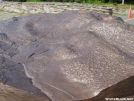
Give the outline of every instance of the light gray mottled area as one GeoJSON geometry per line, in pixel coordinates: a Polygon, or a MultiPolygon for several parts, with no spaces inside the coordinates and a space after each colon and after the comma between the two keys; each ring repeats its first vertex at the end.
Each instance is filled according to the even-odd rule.
{"type": "Polygon", "coordinates": [[[20,16],[21,16],[21,15],[17,13],[13,13],[9,12],[0,11],[0,20],[4,20],[17,16],[15,17],[20,16]]]}
{"type": "Polygon", "coordinates": [[[134,37],[133,30],[134,32],[134,27],[124,23],[122,19],[102,14],[98,14],[93,12],[77,11],[68,11],[58,14],[40,14],[30,15],[23,17],[15,17],[11,19],[4,21],[0,21],[0,32],[2,37],[1,42],[1,55],[7,57],[11,60],[23,65],[27,76],[31,78],[34,85],[47,95],[54,101],[70,101],[86,99],[91,98],[99,94],[99,92],[108,87],[112,85],[129,77],[134,75],[134,37]],[[8,51],[10,49],[13,51],[8,51]]]}

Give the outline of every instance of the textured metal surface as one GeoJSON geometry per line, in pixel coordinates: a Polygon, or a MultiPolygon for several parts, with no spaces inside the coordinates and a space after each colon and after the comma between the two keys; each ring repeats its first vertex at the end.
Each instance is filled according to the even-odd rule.
{"type": "Polygon", "coordinates": [[[47,95],[54,101],[70,101],[86,99],[91,98],[97,95],[104,89],[112,85],[129,77],[134,75],[134,32],[134,27],[127,24],[123,22],[120,18],[114,17],[107,15],[90,12],[80,11],[68,11],[58,14],[40,14],[24,16],[16,18],[17,17],[4,21],[0,21],[0,24],[1,56],[8,58],[16,63],[19,63],[23,65],[27,76],[31,78],[34,85],[47,95]]]}

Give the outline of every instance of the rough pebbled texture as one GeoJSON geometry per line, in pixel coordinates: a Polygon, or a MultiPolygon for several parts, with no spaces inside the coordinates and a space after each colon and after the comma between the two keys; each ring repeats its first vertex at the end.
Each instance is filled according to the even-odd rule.
{"type": "Polygon", "coordinates": [[[0,101],[52,101],[50,99],[45,97],[41,96],[31,93],[30,93],[26,91],[15,88],[7,85],[1,84],[0,85],[0,101]]]}
{"type": "MultiPolygon", "coordinates": [[[[68,11],[58,14],[41,14],[31,15],[14,18],[4,21],[0,21],[0,44],[1,56],[7,58],[17,64],[20,63],[21,67],[23,65],[27,76],[32,79],[33,85],[34,85],[47,95],[54,101],[68,101],[81,100],[91,98],[99,94],[99,92],[108,87],[117,83],[118,82],[123,80],[134,75],[134,32],[134,26],[131,26],[123,22],[121,18],[113,17],[108,15],[93,13],[95,12],[77,11],[68,11]]],[[[1,68],[0,72],[3,72],[0,80],[4,83],[9,80],[4,77],[5,73],[1,68]]],[[[1,57],[1,64],[3,64],[4,59],[1,57]]],[[[7,65],[11,66],[15,64],[11,64],[7,63],[7,65]]],[[[17,70],[18,68],[20,66],[16,66],[17,70]]],[[[11,79],[14,80],[14,77],[11,79]]],[[[22,89],[24,88],[18,87],[22,89]]]]}
{"type": "Polygon", "coordinates": [[[123,101],[129,101],[127,100],[132,101],[134,101],[134,76],[132,76],[128,78],[119,82],[118,83],[111,86],[103,90],[96,96],[92,98],[88,99],[80,100],[81,101],[108,101],[105,99],[109,99],[111,101],[116,101],[114,100],[123,101]]]}

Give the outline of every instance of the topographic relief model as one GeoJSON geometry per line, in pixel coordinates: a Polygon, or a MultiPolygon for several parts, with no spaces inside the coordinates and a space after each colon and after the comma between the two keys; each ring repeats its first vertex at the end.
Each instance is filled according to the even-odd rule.
{"type": "Polygon", "coordinates": [[[126,24],[121,18],[103,14],[93,12],[81,11],[67,11],[57,14],[52,14],[48,13],[23,16],[18,17],[14,17],[10,19],[0,21],[0,83],[0,101],[80,101],[103,101],[107,98],[112,98],[117,97],[121,98],[126,97],[134,97],[134,26],[126,24]]]}

